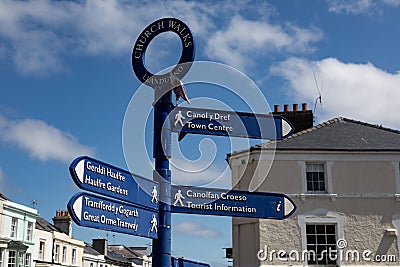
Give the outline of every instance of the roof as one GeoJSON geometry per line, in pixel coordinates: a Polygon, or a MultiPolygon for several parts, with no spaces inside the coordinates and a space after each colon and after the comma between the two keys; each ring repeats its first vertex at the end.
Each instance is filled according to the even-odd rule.
{"type": "Polygon", "coordinates": [[[35,228],[39,230],[47,231],[48,232],[52,232],[57,231],[55,232],[60,232],[56,227],[43,218],[41,217],[37,217],[36,220],[35,228]]]}
{"type": "MultiPolygon", "coordinates": [[[[400,131],[342,117],[338,117],[325,122],[313,127],[292,135],[285,139],[253,146],[250,151],[261,150],[268,150],[273,149],[276,144],[276,151],[310,150],[317,151],[361,151],[400,152],[400,131]]],[[[235,152],[231,154],[237,154],[241,152],[235,152]]]]}
{"type": "Polygon", "coordinates": [[[107,253],[106,259],[119,262],[122,263],[128,263],[126,264],[130,265],[130,262],[124,257],[118,254],[117,254],[110,250],[108,250],[107,253]]]}
{"type": "Polygon", "coordinates": [[[146,253],[147,248],[145,247],[127,247],[123,245],[109,245],[108,248],[110,252],[110,250],[124,257],[129,260],[130,259],[142,258],[146,253]]]}
{"type": "Polygon", "coordinates": [[[92,245],[85,242],[84,251],[84,253],[91,255],[98,256],[103,254],[100,253],[92,247],[92,245]]]}
{"type": "Polygon", "coordinates": [[[8,243],[8,247],[9,249],[26,250],[29,248],[28,246],[24,244],[20,241],[10,240],[8,243]]]}
{"type": "Polygon", "coordinates": [[[0,200],[9,200],[5,195],[0,192],[0,200]]]}

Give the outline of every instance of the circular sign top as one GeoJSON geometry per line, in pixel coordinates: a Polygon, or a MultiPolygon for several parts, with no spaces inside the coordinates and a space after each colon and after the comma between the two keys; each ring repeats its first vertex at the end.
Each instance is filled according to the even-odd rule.
{"type": "Polygon", "coordinates": [[[147,69],[144,62],[146,49],[155,36],[164,32],[171,31],[179,35],[182,45],[182,53],[179,61],[172,71],[173,75],[180,79],[182,79],[189,70],[194,59],[195,49],[193,35],[188,26],[183,22],[175,18],[162,18],[152,23],[143,30],[134,44],[132,55],[132,66],[135,74],[140,81],[147,84],[149,83],[148,79],[151,78],[150,85],[156,85],[165,83],[169,78],[169,74],[159,75],[155,75],[147,69]],[[190,63],[188,64],[182,64],[184,63],[190,63]]]}

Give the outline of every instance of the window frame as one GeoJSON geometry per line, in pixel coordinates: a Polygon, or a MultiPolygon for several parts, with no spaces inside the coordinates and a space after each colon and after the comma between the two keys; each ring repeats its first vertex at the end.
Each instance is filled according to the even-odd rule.
{"type": "Polygon", "coordinates": [[[3,267],[3,258],[4,260],[3,254],[5,250],[2,248],[0,248],[0,267],[3,267]]]}
{"type": "MultiPolygon", "coordinates": [[[[327,180],[326,163],[322,162],[306,162],[306,171],[305,175],[306,181],[306,192],[310,194],[323,194],[328,193],[327,184],[327,180]],[[323,190],[317,190],[314,188],[309,189],[309,183],[315,183],[315,182],[322,183],[323,181],[323,190]],[[317,181],[313,180],[310,182],[309,179],[309,174],[313,174],[317,172],[318,176],[322,173],[323,177],[323,180],[318,179],[317,181]],[[316,170],[317,171],[309,170],[309,167],[313,168],[315,166],[322,166],[323,170],[322,171],[316,170]]],[[[314,185],[311,186],[314,187],[314,185]]]]}
{"type": "Polygon", "coordinates": [[[46,244],[45,240],[39,240],[38,256],[38,259],[44,261],[45,257],[45,250],[46,244]]]}
{"type": "Polygon", "coordinates": [[[8,261],[7,266],[10,267],[16,267],[17,261],[17,254],[16,250],[9,250],[8,253],[8,261]],[[11,256],[11,253],[15,254],[13,255],[15,256],[11,256]],[[11,262],[11,259],[13,259],[13,262],[11,262]]]}
{"type": "Polygon", "coordinates": [[[56,244],[54,250],[54,261],[55,263],[59,263],[60,261],[60,244],[56,244]]]}
{"type": "Polygon", "coordinates": [[[72,265],[76,265],[77,261],[77,250],[76,248],[72,248],[71,259],[71,263],[72,265]]]}
{"type": "Polygon", "coordinates": [[[18,267],[25,267],[25,253],[22,251],[18,251],[18,264],[17,262],[18,267]]]}
{"type": "Polygon", "coordinates": [[[10,237],[13,238],[17,238],[18,221],[18,218],[14,217],[12,217],[11,222],[11,226],[10,237]]]}
{"type": "Polygon", "coordinates": [[[67,246],[64,245],[62,251],[62,263],[66,263],[67,259],[67,246]]]}
{"type": "MultiPolygon", "coordinates": [[[[345,224],[345,220],[346,216],[343,214],[328,210],[324,209],[318,209],[311,211],[297,216],[301,234],[302,250],[305,251],[307,250],[306,229],[306,224],[336,224],[336,240],[344,239],[344,233],[343,229],[345,224]]],[[[340,266],[344,265],[343,259],[339,258],[336,264],[340,266]]],[[[304,259],[303,264],[305,266],[307,266],[307,259],[304,259]]]]}
{"type": "Polygon", "coordinates": [[[32,256],[31,258],[31,253],[25,253],[25,267],[30,267],[31,265],[31,260],[32,256]]]}
{"type": "Polygon", "coordinates": [[[33,241],[33,222],[28,222],[27,225],[27,241],[33,241]]]}
{"type": "Polygon", "coordinates": [[[337,240],[337,225],[333,223],[324,224],[318,223],[306,223],[306,238],[307,250],[308,252],[312,251],[314,255],[313,259],[307,258],[307,264],[311,266],[319,265],[326,266],[337,266],[338,262],[338,256],[336,246],[337,240]],[[330,257],[332,251],[336,251],[336,259],[334,263],[329,261],[331,260],[330,257]],[[325,251],[324,258],[319,263],[320,257],[319,250],[322,249],[321,251],[325,251]],[[333,227],[333,233],[328,233],[328,227],[333,227]],[[332,240],[328,241],[333,235],[334,239],[332,243],[332,240]],[[314,262],[309,262],[312,260],[314,262]]]}

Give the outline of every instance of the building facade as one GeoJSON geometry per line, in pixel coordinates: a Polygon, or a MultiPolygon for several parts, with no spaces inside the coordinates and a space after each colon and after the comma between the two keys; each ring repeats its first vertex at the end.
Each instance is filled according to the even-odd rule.
{"type": "Polygon", "coordinates": [[[347,265],[372,266],[399,266],[400,246],[398,235],[400,231],[400,132],[378,126],[343,118],[337,118],[297,133],[286,139],[255,146],[247,150],[232,153],[228,155],[228,161],[232,170],[232,181],[236,189],[245,190],[251,188],[257,191],[286,193],[297,204],[297,211],[289,218],[281,221],[276,220],[233,218],[233,252],[234,266],[246,267],[259,266],[343,266],[347,265]]]}
{"type": "Polygon", "coordinates": [[[83,260],[84,242],[73,238],[72,235],[72,221],[67,211],[57,211],[56,215],[53,219],[54,224],[50,223],[43,218],[39,217],[37,218],[37,222],[35,230],[35,243],[33,257],[36,267],[65,266],[83,266],[83,260]]]}
{"type": "Polygon", "coordinates": [[[33,266],[32,256],[34,251],[34,231],[37,214],[37,210],[22,205],[11,201],[1,194],[0,195],[0,267],[6,266],[7,267],[29,267],[33,266]]]}

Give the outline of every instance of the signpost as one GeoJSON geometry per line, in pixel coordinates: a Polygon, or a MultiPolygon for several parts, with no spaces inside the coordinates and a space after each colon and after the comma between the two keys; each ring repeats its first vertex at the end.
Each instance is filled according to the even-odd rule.
{"type": "Polygon", "coordinates": [[[149,25],[140,35],[134,45],[132,55],[132,64],[133,70],[140,81],[150,86],[154,89],[154,116],[153,157],[155,160],[155,170],[153,180],[160,183],[159,224],[158,240],[153,240],[152,252],[152,264],[156,267],[161,266],[166,267],[171,265],[171,221],[170,200],[171,172],[169,168],[169,161],[171,148],[171,131],[163,129],[165,121],[168,120],[168,116],[173,107],[172,98],[172,76],[179,80],[183,78],[188,71],[194,59],[194,53],[195,53],[193,36],[188,26],[180,20],[173,18],[162,18],[149,25]],[[162,75],[155,75],[147,70],[144,64],[145,54],[146,49],[153,38],[159,34],[167,31],[171,31],[177,34],[181,40],[182,48],[182,53],[179,62],[170,73],[162,75]]]}
{"type": "Polygon", "coordinates": [[[71,164],[69,168],[70,174],[77,185],[82,189],[95,193],[128,202],[148,208],[158,210],[158,183],[152,181],[132,174],[130,172],[92,158],[85,156],[76,158],[71,164]]]}
{"type": "Polygon", "coordinates": [[[294,129],[290,122],[284,117],[278,116],[240,112],[205,109],[181,107],[177,107],[170,113],[170,123],[172,132],[180,132],[180,139],[182,139],[183,135],[188,133],[195,134],[213,135],[239,137],[262,139],[275,139],[279,140],[287,137],[291,135],[294,129]]]}
{"type": "Polygon", "coordinates": [[[221,189],[198,187],[172,186],[172,212],[177,213],[202,214],[207,215],[242,217],[272,219],[284,219],[292,215],[296,208],[294,202],[289,198],[283,194],[276,193],[252,192],[233,190],[229,191],[221,189]]]}
{"type": "Polygon", "coordinates": [[[85,193],[79,193],[72,197],[67,206],[70,214],[74,220],[78,225],[93,228],[139,236],[153,238],[153,239],[157,238],[158,224],[158,212],[154,210],[145,209],[138,206],[117,201],[85,193]]]}
{"type": "Polygon", "coordinates": [[[79,225],[99,229],[152,238],[153,239],[152,264],[156,267],[169,267],[171,263],[171,212],[210,215],[274,219],[284,219],[292,215],[296,209],[294,202],[284,194],[203,188],[171,185],[171,172],[169,168],[169,159],[171,155],[171,131],[180,133],[182,138],[186,133],[264,139],[281,139],[290,136],[293,131],[292,125],[283,117],[268,115],[208,109],[173,107],[171,89],[177,94],[177,99],[185,94],[180,81],[189,70],[194,59],[194,42],[192,33],[186,24],[176,18],[162,18],[152,23],[142,32],[134,45],[132,55],[132,64],[134,72],[140,81],[154,89],[154,119],[153,154],[155,165],[153,181],[134,175],[127,171],[86,156],[75,159],[71,164],[69,170],[74,181],[80,188],[100,195],[80,193],[72,197],[68,204],[68,209],[74,221],[79,225]],[[154,75],[145,68],[144,57],[147,48],[152,39],[159,34],[170,30],[178,35],[182,44],[182,54],[178,63],[168,74],[154,75]]]}

